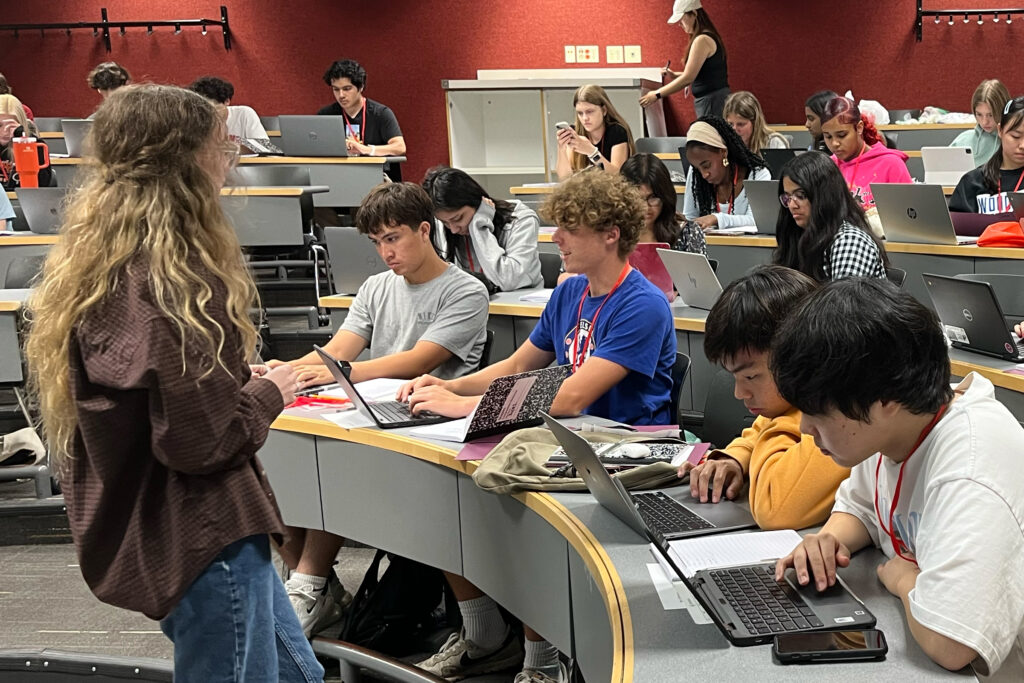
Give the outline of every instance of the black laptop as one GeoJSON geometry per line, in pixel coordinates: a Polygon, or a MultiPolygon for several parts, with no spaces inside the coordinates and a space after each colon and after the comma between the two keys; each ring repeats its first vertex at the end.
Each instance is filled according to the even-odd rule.
{"type": "Polygon", "coordinates": [[[390,429],[435,424],[452,420],[451,418],[427,412],[413,414],[408,403],[397,401],[368,401],[362,397],[349,378],[344,365],[319,346],[314,345],[314,349],[319,355],[339,386],[353,403],[357,410],[365,416],[370,418],[380,429],[390,429]]]}
{"type": "Polygon", "coordinates": [[[953,347],[1018,362],[1024,360],[1024,344],[1014,334],[989,283],[953,277],[924,273],[922,278],[945,332],[953,347]]]}

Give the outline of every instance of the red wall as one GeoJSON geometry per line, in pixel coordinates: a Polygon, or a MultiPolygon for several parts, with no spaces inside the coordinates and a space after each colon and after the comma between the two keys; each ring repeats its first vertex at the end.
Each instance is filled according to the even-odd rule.
{"type": "MultiPolygon", "coordinates": [[[[90,31],[33,33],[0,34],[0,67],[20,97],[41,116],[88,115],[99,99],[85,84],[86,72],[97,63],[111,58],[125,65],[137,80],[184,83],[209,72],[234,82],[237,102],[253,105],[263,115],[312,112],[332,99],[320,76],[333,59],[351,56],[369,71],[367,95],[394,108],[410,149],[405,178],[417,180],[430,165],[447,162],[447,135],[441,78],[473,79],[477,68],[562,68],[563,44],[590,44],[605,45],[641,44],[645,66],[662,66],[669,57],[678,69],[686,46],[682,30],[666,24],[671,0],[653,2],[517,0],[508,4],[486,0],[377,0],[300,0],[290,3],[267,0],[227,1],[233,35],[233,49],[227,53],[217,30],[204,37],[194,28],[175,36],[169,29],[149,37],[143,28],[112,36],[113,50],[109,55],[90,31]]],[[[973,88],[983,78],[1000,77],[1014,93],[1024,92],[1024,74],[1006,66],[1024,34],[1024,17],[1010,25],[956,21],[956,25],[926,23],[923,43],[913,41],[914,0],[827,3],[818,1],[712,0],[704,2],[727,42],[732,90],[750,89],[759,96],[769,121],[801,123],[803,99],[818,88],[852,89],[858,97],[876,99],[892,109],[934,104],[966,111],[973,88]]],[[[219,17],[218,2],[193,0],[134,2],[126,0],[64,0],[60,2],[4,3],[0,23],[99,21],[99,7],[107,6],[111,20],[132,20],[219,17]]],[[[693,116],[692,103],[677,95],[668,100],[669,134],[681,134],[693,116]]],[[[992,6],[987,0],[955,0],[956,7],[992,6]]],[[[953,7],[953,0],[929,0],[928,8],[953,7]]]]}

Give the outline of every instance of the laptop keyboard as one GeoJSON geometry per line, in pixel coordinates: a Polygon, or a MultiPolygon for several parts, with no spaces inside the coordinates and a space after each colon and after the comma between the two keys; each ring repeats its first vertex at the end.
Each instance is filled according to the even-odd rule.
{"type": "Polygon", "coordinates": [[[822,623],[799,595],[788,583],[775,581],[773,565],[754,566],[729,568],[707,571],[710,578],[722,592],[740,620],[751,634],[762,635],[823,627],[822,623]]]}
{"type": "Polygon", "coordinates": [[[634,495],[633,499],[641,516],[649,527],[654,531],[663,535],[686,531],[713,528],[713,525],[662,492],[654,492],[634,495]]]}
{"type": "Polygon", "coordinates": [[[437,414],[425,411],[418,414],[413,414],[409,407],[409,404],[401,401],[382,401],[369,404],[380,422],[385,423],[389,423],[419,421],[430,418],[437,417],[437,414]]]}

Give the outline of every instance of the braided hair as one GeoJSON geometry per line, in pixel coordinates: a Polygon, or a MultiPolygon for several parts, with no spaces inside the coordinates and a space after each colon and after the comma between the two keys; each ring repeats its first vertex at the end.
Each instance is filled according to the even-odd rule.
{"type": "MultiPolygon", "coordinates": [[[[764,159],[750,151],[739,136],[725,120],[717,116],[709,115],[697,120],[710,125],[719,133],[726,145],[728,163],[742,170],[742,179],[747,179],[754,170],[765,166],[764,159]]],[[[718,211],[715,187],[705,180],[701,174],[695,170],[691,175],[692,192],[697,206],[699,215],[704,216],[718,211]]],[[[686,149],[702,148],[712,151],[716,149],[702,142],[687,140],[686,149]]]]}

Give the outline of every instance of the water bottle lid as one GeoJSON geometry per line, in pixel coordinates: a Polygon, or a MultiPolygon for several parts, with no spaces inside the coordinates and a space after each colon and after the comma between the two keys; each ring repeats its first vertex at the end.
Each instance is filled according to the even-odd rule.
{"type": "Polygon", "coordinates": [[[30,143],[38,141],[35,137],[27,136],[18,137],[14,138],[14,142],[19,143],[30,143]]]}

